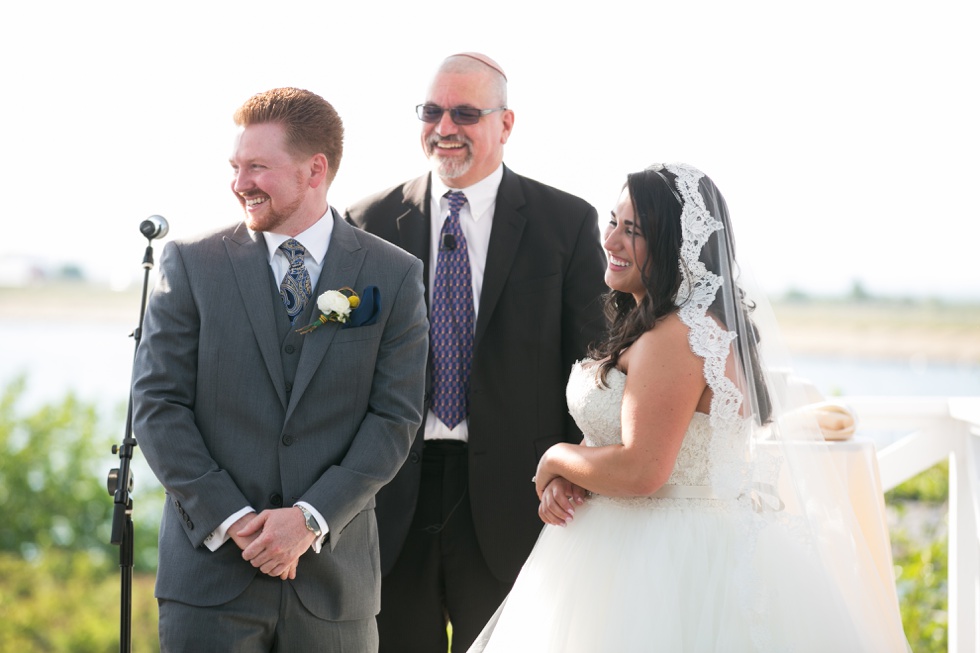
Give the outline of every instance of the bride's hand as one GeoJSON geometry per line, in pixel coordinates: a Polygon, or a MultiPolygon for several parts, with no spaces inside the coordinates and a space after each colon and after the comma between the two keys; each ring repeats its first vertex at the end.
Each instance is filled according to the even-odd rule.
{"type": "Polygon", "coordinates": [[[546,486],[541,496],[541,502],[539,506],[539,517],[547,524],[562,526],[566,525],[574,518],[574,508],[583,504],[585,499],[585,493],[584,489],[561,477],[554,477],[546,486]]]}

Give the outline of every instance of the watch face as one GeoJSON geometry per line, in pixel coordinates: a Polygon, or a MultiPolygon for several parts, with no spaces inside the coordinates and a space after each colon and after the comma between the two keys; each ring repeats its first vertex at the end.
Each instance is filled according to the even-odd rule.
{"type": "Polygon", "coordinates": [[[320,534],[320,528],[318,523],[312,513],[308,510],[301,506],[297,506],[301,511],[305,518],[306,527],[318,537],[320,534]]]}

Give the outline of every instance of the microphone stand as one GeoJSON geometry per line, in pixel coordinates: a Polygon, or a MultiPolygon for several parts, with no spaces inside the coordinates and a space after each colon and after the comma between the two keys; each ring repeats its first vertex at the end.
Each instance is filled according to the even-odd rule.
{"type": "MultiPolygon", "coordinates": [[[[107,482],[108,493],[114,497],[114,508],[110,544],[120,546],[119,563],[121,579],[120,628],[120,653],[130,653],[132,649],[132,594],[134,555],[133,502],[130,494],[134,486],[131,465],[134,450],[137,444],[132,431],[133,409],[132,384],[130,388],[124,438],[121,445],[112,445],[112,454],[119,454],[120,466],[109,471],[107,482]]],[[[139,345],[147,301],[149,274],[154,265],[153,260],[152,236],[148,236],[148,241],[142,265],[144,273],[140,311],[138,325],[131,335],[135,339],[134,354],[139,345]]]]}

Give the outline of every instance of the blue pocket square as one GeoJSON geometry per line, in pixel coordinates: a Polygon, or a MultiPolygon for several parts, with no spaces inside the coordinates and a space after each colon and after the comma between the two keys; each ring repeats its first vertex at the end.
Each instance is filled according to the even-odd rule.
{"type": "Polygon", "coordinates": [[[376,322],[381,309],[381,299],[380,292],[377,286],[367,286],[360,294],[360,303],[357,308],[352,310],[350,314],[349,319],[342,327],[343,329],[365,326],[370,326],[376,322]]]}

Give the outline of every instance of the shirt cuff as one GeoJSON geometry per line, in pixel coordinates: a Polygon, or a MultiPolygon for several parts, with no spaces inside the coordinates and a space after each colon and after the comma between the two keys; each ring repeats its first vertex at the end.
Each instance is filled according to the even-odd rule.
{"type": "Polygon", "coordinates": [[[212,533],[208,535],[204,542],[206,547],[213,552],[222,546],[230,537],[227,532],[233,524],[245,515],[255,511],[250,507],[245,507],[230,516],[215,529],[212,533]]]}
{"type": "Polygon", "coordinates": [[[314,553],[320,553],[323,543],[326,539],[329,533],[329,528],[321,513],[317,509],[307,502],[303,501],[298,501],[293,506],[302,506],[308,510],[315,518],[320,528],[322,535],[314,540],[311,546],[314,553]]]}

